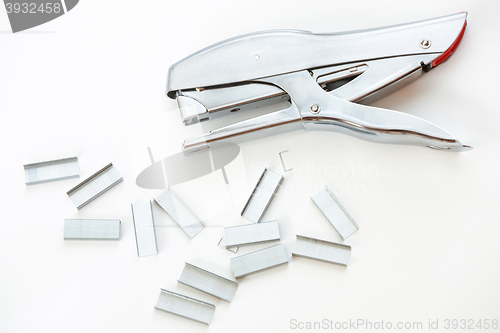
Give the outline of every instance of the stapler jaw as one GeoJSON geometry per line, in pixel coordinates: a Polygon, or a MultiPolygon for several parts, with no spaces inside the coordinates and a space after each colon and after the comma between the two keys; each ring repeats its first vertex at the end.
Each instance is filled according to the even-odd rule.
{"type": "Polygon", "coordinates": [[[196,151],[209,147],[211,143],[225,141],[237,142],[297,129],[316,130],[332,130],[345,133],[373,142],[417,145],[439,150],[464,151],[472,148],[460,143],[453,135],[428,121],[403,113],[354,103],[361,101],[366,103],[389,93],[412,81],[440,64],[454,52],[461,40],[465,30],[467,13],[459,13],[454,15],[396,26],[353,32],[329,34],[314,34],[310,32],[291,30],[266,31],[241,36],[224,41],[204,49],[171,66],[167,86],[167,96],[177,99],[184,125],[188,125],[237,112],[244,112],[265,105],[283,105],[283,101],[288,103],[286,107],[264,115],[223,127],[184,142],[183,150],[187,152],[196,151]]]}

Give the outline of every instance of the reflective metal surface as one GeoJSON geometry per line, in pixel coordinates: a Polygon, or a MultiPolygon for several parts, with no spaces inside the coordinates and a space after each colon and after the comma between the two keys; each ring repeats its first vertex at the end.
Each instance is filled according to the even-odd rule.
{"type": "Polygon", "coordinates": [[[327,186],[325,188],[313,196],[310,197],[316,205],[344,240],[357,231],[359,227],[327,186]]]}
{"type": "Polygon", "coordinates": [[[280,236],[279,225],[277,221],[271,221],[269,222],[263,222],[251,224],[228,227],[224,228],[224,239],[226,247],[249,245],[264,242],[280,240],[280,236]]]}
{"type": "Polygon", "coordinates": [[[331,130],[349,134],[362,139],[376,142],[415,145],[446,151],[464,151],[472,149],[441,128],[420,118],[395,111],[355,104],[353,100],[367,102],[389,93],[414,80],[433,67],[436,62],[458,45],[465,29],[467,12],[440,18],[397,26],[356,32],[332,34],[316,34],[300,31],[279,31],[250,34],[222,42],[199,52],[172,66],[169,79],[169,96],[173,98],[177,96],[184,123],[189,124],[210,119],[217,116],[240,112],[265,104],[285,99],[291,103],[287,108],[217,129],[184,142],[183,149],[185,153],[199,151],[219,142],[229,141],[235,143],[246,140],[303,128],[307,130],[331,130]],[[432,40],[424,50],[421,46],[421,40],[432,40]]]}
{"type": "Polygon", "coordinates": [[[133,218],[135,235],[138,255],[140,257],[158,254],[155,227],[152,208],[152,201],[134,204],[131,205],[133,218]]]}
{"type": "Polygon", "coordinates": [[[305,236],[296,235],[296,241],[294,249],[292,253],[293,256],[298,256],[332,263],[344,266],[347,266],[349,262],[351,250],[351,246],[347,245],[305,236]]]}
{"type": "MultiPolygon", "coordinates": [[[[405,83],[411,82],[408,78],[416,79],[415,72],[421,73],[421,62],[428,63],[437,56],[432,54],[379,59],[331,66],[308,70],[320,86],[334,96],[349,101],[362,101],[368,97],[382,98],[388,88],[397,83],[399,88],[405,83]],[[354,80],[344,81],[351,78],[354,80]]],[[[272,85],[253,83],[229,87],[187,91],[183,91],[177,97],[182,119],[186,125],[223,116],[229,115],[233,112],[241,112],[286,101],[290,99],[289,95],[284,91],[272,85]]]]}
{"type": "Polygon", "coordinates": [[[64,240],[120,240],[120,228],[121,224],[120,220],[114,219],[65,219],[64,230],[64,240]]]}
{"type": "Polygon", "coordinates": [[[168,95],[174,99],[177,90],[183,90],[238,83],[291,72],[357,61],[419,54],[444,53],[457,37],[466,21],[466,13],[456,14],[418,22],[368,30],[327,34],[315,34],[306,31],[284,30],[258,32],[229,39],[206,48],[178,62],[170,67],[167,88],[168,95]],[[432,45],[427,49],[421,49],[420,42],[423,38],[432,40],[432,45]]]}
{"type": "Polygon", "coordinates": [[[68,158],[29,164],[24,165],[26,180],[26,185],[31,185],[79,177],[80,170],[77,156],[68,158]]]}
{"type": "Polygon", "coordinates": [[[294,169],[292,168],[288,168],[288,170],[285,166],[283,159],[282,154],[288,152],[288,150],[280,152],[279,151],[279,156],[282,168],[284,173],[290,171],[294,169]]]}
{"type": "Polygon", "coordinates": [[[300,114],[293,104],[290,108],[274,112],[220,128],[200,136],[185,140],[183,147],[184,152],[189,153],[205,149],[218,142],[223,142],[229,140],[233,143],[237,143],[241,140],[249,140],[267,136],[300,129],[304,128],[300,118],[300,114]]]}
{"type": "Polygon", "coordinates": [[[233,299],[238,287],[237,282],[231,280],[186,262],[184,269],[178,281],[179,282],[197,289],[224,300],[231,302],[233,299]]]}
{"type": "Polygon", "coordinates": [[[280,265],[288,263],[288,258],[283,243],[278,245],[274,246],[237,257],[231,259],[231,264],[235,278],[240,278],[249,274],[257,272],[280,265]]]}
{"type": "Polygon", "coordinates": [[[229,115],[234,112],[242,112],[288,100],[288,95],[280,89],[273,86],[254,83],[244,84],[231,87],[208,89],[202,91],[194,90],[178,92],[177,100],[183,121],[185,125],[190,125],[198,122],[229,115]]]}
{"type": "Polygon", "coordinates": [[[259,179],[253,191],[241,213],[242,216],[252,222],[260,222],[264,214],[269,206],[284,178],[284,176],[278,174],[266,168],[265,168],[263,173],[259,179]]]}
{"type": "Polygon", "coordinates": [[[75,206],[80,209],[116,185],[124,179],[112,163],[111,163],[106,166],[67,192],[68,195],[75,206]]]}
{"type": "Polygon", "coordinates": [[[196,299],[164,289],[161,289],[161,292],[157,301],[155,308],[190,319],[209,325],[213,317],[215,310],[215,305],[196,299]]]}
{"type": "Polygon", "coordinates": [[[350,134],[365,140],[386,143],[418,145],[427,147],[431,146],[453,151],[462,151],[471,149],[471,147],[462,144],[451,134],[439,127],[421,118],[395,111],[352,103],[338,98],[327,93],[319,87],[307,71],[302,71],[263,79],[263,81],[276,84],[289,93],[293,100],[292,104],[296,104],[299,111],[306,130],[311,129],[315,130],[322,129],[337,131],[350,130],[350,134]],[[309,113],[309,107],[315,104],[321,105],[321,111],[316,114],[309,113]]]}

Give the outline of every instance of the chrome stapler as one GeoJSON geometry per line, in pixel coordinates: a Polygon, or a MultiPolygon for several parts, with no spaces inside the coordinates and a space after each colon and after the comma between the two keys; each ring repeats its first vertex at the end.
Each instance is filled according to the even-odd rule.
{"type": "Polygon", "coordinates": [[[467,12],[406,24],[360,31],[326,34],[315,34],[307,31],[287,30],[265,31],[244,35],[223,41],[201,50],[170,66],[166,95],[177,100],[183,122],[187,125],[281,101],[288,103],[279,110],[214,130],[197,137],[186,140],[183,146],[185,152],[201,150],[219,142],[253,138],[297,129],[316,130],[327,129],[350,134],[363,139],[377,142],[404,144],[423,146],[438,150],[464,151],[472,148],[459,142],[452,134],[426,120],[400,112],[353,103],[360,101],[366,102],[387,94],[419,77],[445,61],[456,49],[465,34],[467,12]]]}

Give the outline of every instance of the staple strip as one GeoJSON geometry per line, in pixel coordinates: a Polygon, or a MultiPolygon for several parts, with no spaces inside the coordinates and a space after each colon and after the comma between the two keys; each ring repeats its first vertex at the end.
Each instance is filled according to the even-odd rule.
{"type": "Polygon", "coordinates": [[[133,218],[136,241],[138,256],[141,257],[158,254],[157,244],[156,240],[155,227],[152,209],[152,201],[141,203],[131,205],[133,218]]]}
{"type": "Polygon", "coordinates": [[[357,231],[359,227],[354,220],[345,209],[326,185],[325,188],[313,196],[310,197],[320,210],[344,240],[357,231]]]}
{"type": "Polygon", "coordinates": [[[79,177],[80,169],[77,157],[69,157],[71,158],[66,158],[55,160],[27,164],[23,166],[25,170],[26,185],[31,185],[74,178],[79,177]]]}
{"type": "Polygon", "coordinates": [[[266,168],[265,168],[263,173],[259,179],[252,193],[246,203],[240,215],[252,222],[260,222],[264,214],[269,206],[284,178],[284,176],[276,173],[266,168]]]}
{"type": "Polygon", "coordinates": [[[75,206],[80,209],[105,192],[123,180],[123,178],[116,168],[111,163],[94,174],[67,192],[67,194],[70,198],[75,206]]]}
{"type": "Polygon", "coordinates": [[[215,310],[215,305],[192,298],[187,296],[163,289],[162,288],[155,308],[190,319],[209,325],[213,317],[215,310]]]}
{"type": "Polygon", "coordinates": [[[70,195],[89,183],[93,180],[97,178],[97,177],[105,172],[113,166],[112,163],[110,163],[103,168],[98,171],[94,174],[89,177],[77,185],[73,188],[68,191],[67,190],[67,195],[70,195]]]}
{"type": "Polygon", "coordinates": [[[296,241],[294,249],[292,253],[293,256],[298,256],[332,263],[344,266],[347,266],[349,262],[351,251],[351,246],[315,238],[298,235],[296,235],[296,241]]]}
{"type": "Polygon", "coordinates": [[[184,269],[178,281],[179,282],[187,285],[229,302],[232,301],[239,285],[236,282],[223,277],[188,263],[185,263],[184,269]]]}
{"type": "Polygon", "coordinates": [[[231,259],[231,264],[235,277],[238,278],[276,266],[288,263],[288,258],[283,243],[278,245],[274,246],[237,257],[231,259]]]}
{"type": "Polygon", "coordinates": [[[64,239],[69,240],[120,240],[120,229],[121,221],[117,219],[65,219],[64,232],[64,239]]]}
{"type": "Polygon", "coordinates": [[[270,221],[244,225],[228,227],[224,228],[224,239],[226,247],[239,246],[253,244],[262,242],[280,240],[279,225],[277,221],[270,221]]]}
{"type": "Polygon", "coordinates": [[[258,188],[265,174],[266,174],[267,168],[265,168],[263,172],[259,178],[257,182],[257,183],[252,191],[252,192],[249,198],[245,204],[245,205],[241,213],[242,216],[243,214],[247,208],[251,200],[258,188]]]}
{"type": "Polygon", "coordinates": [[[191,239],[204,229],[205,225],[201,219],[194,213],[169,186],[165,191],[160,194],[155,200],[158,204],[178,225],[191,239]]]}

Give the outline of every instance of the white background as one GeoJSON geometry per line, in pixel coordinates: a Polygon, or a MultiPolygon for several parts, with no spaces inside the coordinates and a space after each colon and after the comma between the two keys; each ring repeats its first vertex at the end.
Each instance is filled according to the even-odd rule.
{"type": "MultiPolygon", "coordinates": [[[[444,319],[500,319],[500,231],[498,191],[499,175],[498,45],[500,1],[260,1],[106,1],[82,0],[71,12],[51,22],[22,33],[12,34],[5,11],[0,9],[1,212],[0,225],[0,332],[291,332],[290,320],[306,321],[367,319],[373,322],[422,322],[425,329],[430,319],[444,326],[444,319]],[[230,189],[221,184],[221,172],[176,187],[183,198],[203,217],[209,226],[192,241],[155,205],[159,255],[137,258],[130,204],[154,197],[161,191],[140,189],[135,183],[136,175],[150,163],[146,147],[151,146],[156,160],[180,151],[182,140],[202,130],[198,127],[183,127],[174,101],[164,95],[168,66],[199,49],[229,37],[260,30],[289,28],[321,32],[357,30],[431,18],[468,10],[468,28],[456,53],[445,63],[408,86],[372,105],[411,113],[441,126],[475,149],[465,153],[445,153],[417,147],[375,144],[332,132],[294,132],[242,144],[240,155],[228,170],[230,189]],[[235,255],[216,246],[224,226],[245,223],[238,214],[264,166],[277,165],[278,152],[288,149],[284,162],[295,170],[287,173],[282,187],[265,216],[265,220],[278,219],[290,264],[243,278],[232,304],[176,283],[186,260],[231,278],[230,259],[235,255]],[[309,198],[327,183],[358,223],[361,229],[345,242],[353,246],[349,268],[290,256],[297,233],[342,241],[309,198]],[[218,306],[210,327],[154,309],[161,287],[208,301],[218,306]],[[78,212],[64,192],[111,161],[123,175],[124,181],[78,212]],[[120,218],[123,224],[121,241],[63,241],[64,218],[120,218]],[[78,155],[82,178],[25,187],[23,164],[78,155]],[[321,166],[328,167],[329,174],[319,172],[321,166]]],[[[241,255],[264,246],[239,249],[241,255]]]]}

